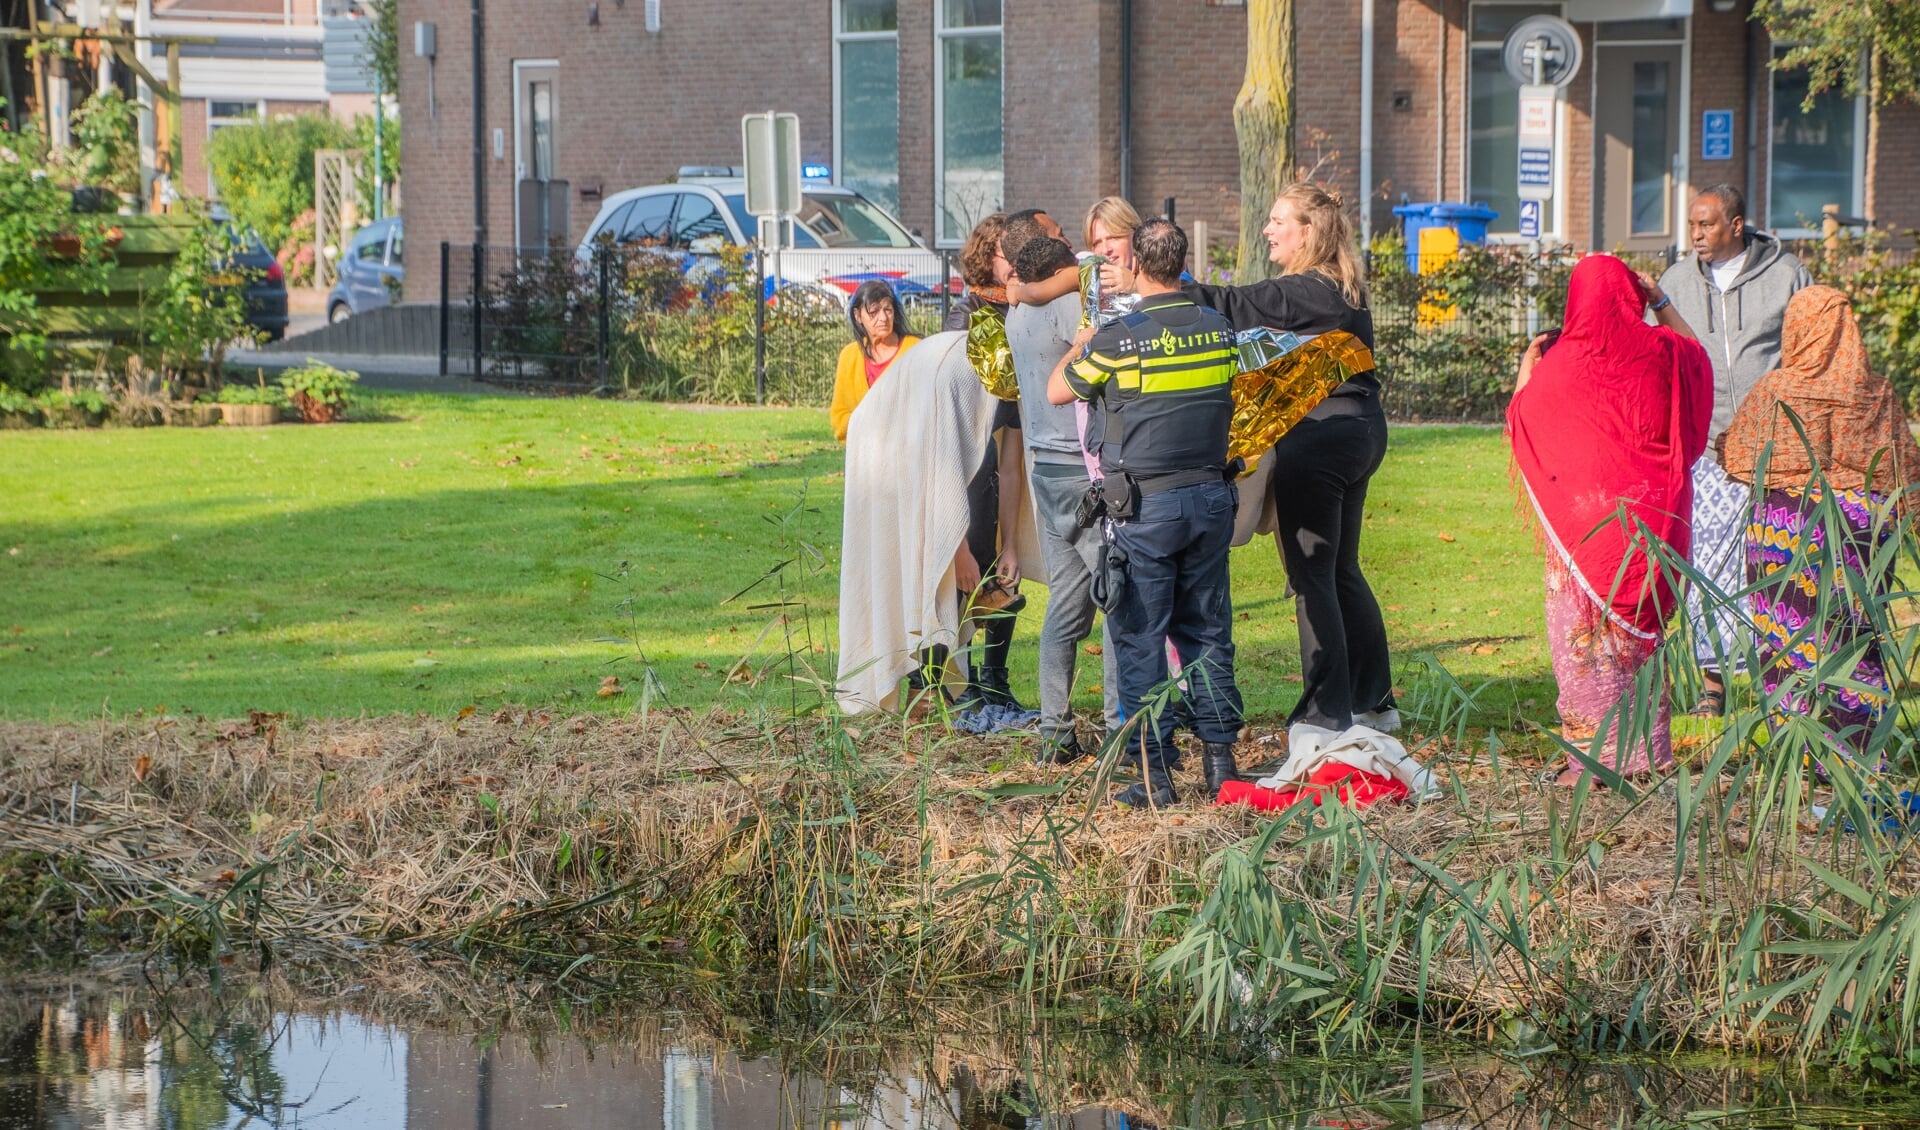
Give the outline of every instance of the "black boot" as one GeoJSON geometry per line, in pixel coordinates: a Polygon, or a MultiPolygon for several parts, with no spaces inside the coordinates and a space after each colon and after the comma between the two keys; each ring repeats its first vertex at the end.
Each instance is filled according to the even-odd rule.
{"type": "Polygon", "coordinates": [[[1043,737],[1042,748],[1037,758],[1038,763],[1058,766],[1071,764],[1089,755],[1079,743],[1076,732],[1070,731],[1063,737],[1048,739],[1043,737]]]}
{"type": "Polygon", "coordinates": [[[1012,693],[1008,672],[1008,658],[1017,618],[1010,614],[1002,614],[984,621],[983,628],[985,642],[979,653],[980,662],[975,670],[973,682],[985,703],[1018,711],[1027,709],[1012,693]]]}
{"type": "Polygon", "coordinates": [[[1163,768],[1149,767],[1144,770],[1144,779],[1121,791],[1115,798],[1116,803],[1137,808],[1167,809],[1178,803],[1178,797],[1169,771],[1163,768]]]}
{"type": "Polygon", "coordinates": [[[916,654],[916,666],[907,676],[907,697],[909,709],[923,710],[937,701],[952,706],[951,700],[947,698],[943,685],[949,650],[943,645],[934,645],[916,654]]]}
{"type": "Polygon", "coordinates": [[[1220,743],[1208,742],[1203,744],[1203,764],[1207,788],[1210,796],[1217,799],[1223,785],[1230,781],[1241,781],[1245,779],[1239,774],[1234,756],[1232,743],[1220,743]]]}

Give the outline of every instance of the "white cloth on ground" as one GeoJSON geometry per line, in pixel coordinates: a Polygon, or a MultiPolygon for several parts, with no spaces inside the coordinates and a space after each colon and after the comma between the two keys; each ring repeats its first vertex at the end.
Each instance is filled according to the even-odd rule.
{"type": "MultiPolygon", "coordinates": [[[[840,575],[838,701],[847,714],[891,706],[901,679],[914,669],[916,652],[932,645],[958,646],[962,625],[952,562],[968,531],[967,485],[982,463],[999,400],[987,393],[966,358],[964,332],[931,335],[901,355],[856,408],[849,421],[840,575]]],[[[1042,561],[1033,519],[1024,499],[1013,536],[1015,549],[1023,563],[1042,561]]]]}
{"type": "Polygon", "coordinates": [[[1695,570],[1711,581],[1725,600],[1705,598],[1698,585],[1687,585],[1686,602],[1688,622],[1696,659],[1707,670],[1745,671],[1746,644],[1742,638],[1743,616],[1742,601],[1734,597],[1746,587],[1745,531],[1752,518],[1752,488],[1729,479],[1709,453],[1695,463],[1692,470],[1693,496],[1690,561],[1695,570]]]}
{"type": "Polygon", "coordinates": [[[1299,722],[1289,728],[1289,757],[1276,772],[1255,782],[1261,788],[1277,790],[1302,786],[1326,763],[1333,760],[1371,774],[1397,779],[1409,789],[1410,799],[1417,801],[1441,790],[1429,771],[1418,763],[1395,737],[1359,724],[1342,732],[1299,722]]]}

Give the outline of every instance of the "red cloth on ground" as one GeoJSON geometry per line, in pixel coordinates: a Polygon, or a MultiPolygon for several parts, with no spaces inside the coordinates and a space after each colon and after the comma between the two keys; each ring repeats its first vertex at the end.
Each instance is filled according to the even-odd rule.
{"type": "Polygon", "coordinates": [[[1316,806],[1325,802],[1327,789],[1336,785],[1335,798],[1350,807],[1361,808],[1382,801],[1400,802],[1406,799],[1410,792],[1407,786],[1394,778],[1370,773],[1337,761],[1328,761],[1312,774],[1307,782],[1299,786],[1280,790],[1264,788],[1250,781],[1230,781],[1223,784],[1215,803],[1221,805],[1244,803],[1256,809],[1274,811],[1283,810],[1302,800],[1311,800],[1316,806]]]}
{"type": "Polygon", "coordinates": [[[1644,324],[1644,293],[1630,269],[1616,257],[1595,254],[1580,260],[1570,277],[1565,327],[1510,404],[1506,418],[1516,466],[1545,525],[1550,550],[1565,559],[1580,582],[1615,624],[1643,636],[1659,632],[1675,606],[1675,594],[1647,553],[1632,546],[1637,528],[1615,519],[1622,502],[1632,518],[1684,557],[1690,552],[1691,467],[1705,450],[1714,402],[1711,362],[1703,347],[1665,327],[1644,324]]]}

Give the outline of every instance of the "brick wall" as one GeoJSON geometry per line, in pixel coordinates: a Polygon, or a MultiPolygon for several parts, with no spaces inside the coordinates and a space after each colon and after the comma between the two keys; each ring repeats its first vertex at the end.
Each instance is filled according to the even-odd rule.
{"type": "MultiPolygon", "coordinates": [[[[1749,136],[1757,136],[1764,146],[1765,126],[1764,119],[1756,132],[1748,104],[1748,22],[1744,11],[1720,13],[1703,4],[1697,5],[1693,19],[1692,88],[1687,126],[1689,183],[1694,192],[1710,184],[1727,183],[1740,187],[1754,207],[1753,215],[1764,216],[1763,186],[1749,184],[1749,136]],[[1709,110],[1734,111],[1733,150],[1729,160],[1704,160],[1701,149],[1704,113],[1709,110]]],[[[1765,66],[1764,49],[1755,60],[1756,68],[1765,66]]]]}
{"type": "MultiPolygon", "coordinates": [[[[738,164],[741,115],[771,108],[795,112],[800,116],[803,161],[828,162],[833,151],[830,0],[734,0],[730,3],[666,5],[659,34],[645,32],[643,3],[599,4],[600,27],[587,26],[587,5],[568,0],[520,0],[486,5],[486,114],[487,238],[501,245],[513,242],[514,60],[560,60],[555,92],[555,171],[573,184],[570,239],[582,236],[600,204],[580,191],[597,187],[603,193],[665,181],[683,164],[738,164]],[[493,157],[493,131],[503,130],[503,156],[493,157]]],[[[410,242],[417,248],[472,241],[470,6],[457,0],[401,0],[401,113],[410,242]],[[420,20],[438,25],[434,81],[437,115],[427,112],[427,61],[412,55],[413,25],[420,20]]],[[[424,301],[438,294],[437,255],[420,257],[433,266],[408,275],[407,299],[424,301]]]]}
{"type": "Polygon", "coordinates": [[[1118,189],[1117,72],[1117,4],[1106,0],[1054,0],[1050,3],[1029,2],[1005,6],[1005,205],[1010,211],[1030,207],[1044,208],[1064,227],[1077,247],[1081,242],[1080,220],[1092,202],[1118,189]]]}
{"type": "MultiPolygon", "coordinates": [[[[488,9],[487,152],[489,239],[512,241],[513,59],[558,59],[558,171],[573,182],[572,236],[582,233],[599,205],[580,188],[618,189],[665,180],[681,164],[737,162],[739,115],[771,107],[797,111],[807,160],[831,159],[831,0],[763,0],[667,5],[662,33],[645,34],[642,3],[600,4],[601,27],[590,28],[578,0],[496,0],[488,9]],[[495,129],[503,131],[504,156],[491,157],[495,129]]],[[[1119,0],[1005,0],[1005,205],[1045,207],[1076,235],[1088,204],[1120,186],[1119,0]]],[[[1132,199],[1149,215],[1175,196],[1183,225],[1204,219],[1220,242],[1237,239],[1239,172],[1231,109],[1245,70],[1246,10],[1199,0],[1134,0],[1132,199]]],[[[1468,0],[1376,0],[1374,183],[1368,187],[1375,230],[1389,229],[1400,198],[1461,200],[1466,187],[1468,0]]],[[[468,5],[457,0],[399,0],[403,36],[401,102],[410,226],[416,246],[471,240],[468,5]],[[423,19],[438,24],[437,115],[427,113],[425,61],[412,56],[412,24],[423,19]]],[[[1299,6],[1297,127],[1300,160],[1359,204],[1359,0],[1299,6]]],[[[1765,141],[1766,77],[1757,122],[1749,122],[1746,87],[1749,49],[1745,11],[1718,13],[1696,4],[1688,130],[1689,181],[1696,186],[1723,179],[1747,186],[1755,215],[1765,215],[1765,169],[1748,185],[1749,131],[1765,141]],[[1709,108],[1736,112],[1733,158],[1709,163],[1698,158],[1701,114],[1709,108]]],[[[901,219],[934,237],[934,0],[899,0],[901,219]]],[[[1593,84],[1585,74],[1568,87],[1564,236],[1583,247],[1595,239],[1593,84]]],[[[1876,211],[1896,228],[1920,223],[1920,106],[1887,109],[1876,211]]],[[[204,104],[187,104],[188,170],[203,169],[204,104]]],[[[431,297],[438,285],[431,265],[410,279],[409,297],[431,297]]],[[[1595,25],[1580,26],[1592,67],[1595,25]]],[[[1765,41],[1753,53],[1753,67],[1765,67],[1765,41]]]]}
{"type": "Polygon", "coordinates": [[[1247,26],[1244,8],[1206,5],[1203,0],[1134,0],[1132,199],[1143,214],[1158,214],[1165,196],[1176,197],[1178,221],[1190,230],[1197,219],[1207,221],[1214,239],[1237,239],[1239,164],[1231,109],[1244,78],[1247,26]]]}
{"type": "Polygon", "coordinates": [[[1881,139],[1879,144],[1877,190],[1874,194],[1873,218],[1882,229],[1889,229],[1900,235],[1904,243],[1913,243],[1913,231],[1920,228],[1920,163],[1920,105],[1905,103],[1882,108],[1881,139]]]}

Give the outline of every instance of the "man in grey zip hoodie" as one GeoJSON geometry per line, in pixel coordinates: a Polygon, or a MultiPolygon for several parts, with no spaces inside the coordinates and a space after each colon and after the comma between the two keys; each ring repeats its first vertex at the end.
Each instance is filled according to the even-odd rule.
{"type": "MultiPolygon", "coordinates": [[[[1727,595],[1745,586],[1743,534],[1749,515],[1749,488],[1727,479],[1716,461],[1717,438],[1730,424],[1740,403],[1764,374],[1778,367],[1784,314],[1792,294],[1813,282],[1806,268],[1773,237],[1746,227],[1744,194],[1731,185],[1717,184],[1700,191],[1689,208],[1689,235],[1695,254],[1669,267],[1659,284],[1710,355],[1716,382],[1709,448],[1693,470],[1692,565],[1727,595]]],[[[1703,667],[1705,688],[1695,714],[1719,714],[1724,709],[1724,669],[1741,670],[1746,648],[1736,634],[1738,619],[1704,599],[1697,586],[1689,588],[1688,609],[1696,656],[1703,667]]]]}

